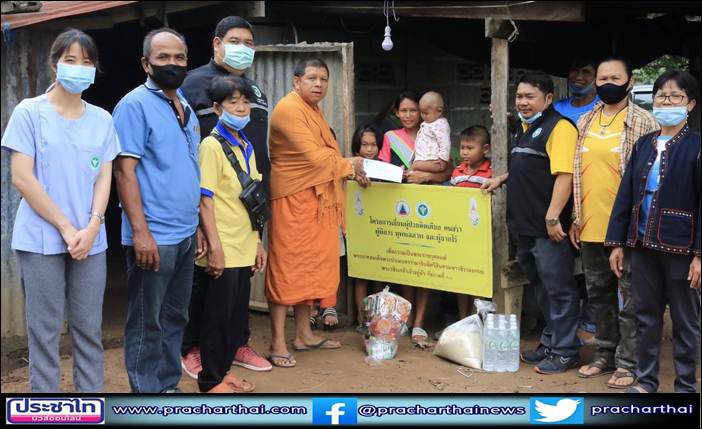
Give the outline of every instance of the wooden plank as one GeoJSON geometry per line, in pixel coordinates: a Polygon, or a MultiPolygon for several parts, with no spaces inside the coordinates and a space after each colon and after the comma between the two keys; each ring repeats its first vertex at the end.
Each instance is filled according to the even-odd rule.
{"type": "MultiPolygon", "coordinates": [[[[493,117],[493,122],[491,130],[491,158],[493,171],[495,176],[505,173],[507,169],[508,141],[508,127],[507,120],[509,64],[509,45],[506,39],[491,38],[491,102],[493,117]]],[[[506,194],[504,188],[494,191],[492,199],[493,253],[493,286],[494,299],[498,306],[498,313],[505,309],[505,293],[501,285],[502,270],[508,259],[508,234],[506,224],[506,194]]]]}
{"type": "MultiPolygon", "coordinates": [[[[585,22],[584,1],[530,1],[492,2],[488,3],[477,1],[404,1],[396,3],[394,7],[396,15],[400,17],[441,18],[468,19],[483,19],[487,18],[535,21],[585,22]]],[[[313,10],[317,13],[324,13],[338,15],[355,15],[362,14],[383,15],[383,6],[381,2],[373,1],[343,2],[324,1],[306,2],[293,1],[276,3],[275,7],[279,10],[292,11],[313,10]]]]}

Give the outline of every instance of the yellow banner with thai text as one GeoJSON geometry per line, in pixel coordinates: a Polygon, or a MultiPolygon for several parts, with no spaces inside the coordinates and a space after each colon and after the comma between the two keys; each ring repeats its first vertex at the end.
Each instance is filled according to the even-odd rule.
{"type": "Polygon", "coordinates": [[[490,196],[482,193],[479,189],[457,187],[383,183],[374,182],[369,188],[364,189],[354,182],[348,182],[346,223],[347,221],[347,252],[349,277],[455,292],[483,297],[492,297],[492,236],[490,196]]]}

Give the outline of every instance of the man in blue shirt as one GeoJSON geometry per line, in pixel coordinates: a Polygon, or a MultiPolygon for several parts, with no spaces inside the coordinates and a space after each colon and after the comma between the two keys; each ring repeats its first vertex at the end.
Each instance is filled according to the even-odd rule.
{"type": "Polygon", "coordinates": [[[175,392],[181,376],[180,347],[187,320],[193,273],[193,260],[205,253],[204,240],[197,234],[200,178],[198,163],[199,127],[197,119],[185,99],[177,92],[187,72],[187,47],[184,37],[173,29],[163,28],[151,32],[144,38],[142,66],[148,77],[145,83],[128,93],[118,104],[113,113],[115,126],[123,148],[116,163],[115,176],[122,209],[122,243],[125,247],[128,276],[128,312],[125,330],[125,362],[132,391],[139,393],[175,392]]]}
{"type": "MultiPolygon", "coordinates": [[[[575,59],[571,64],[568,74],[568,85],[570,96],[554,103],[555,110],[572,121],[575,126],[580,117],[585,113],[591,110],[600,99],[596,93],[595,82],[597,63],[590,59],[575,59]]],[[[589,306],[587,293],[582,275],[577,275],[582,302],[580,321],[580,328],[577,335],[584,344],[593,344],[597,326],[589,306]]],[[[575,261],[577,267],[582,266],[579,259],[575,261]]],[[[576,272],[581,272],[582,268],[576,268],[576,272]]]]}
{"type": "Polygon", "coordinates": [[[570,96],[554,103],[555,110],[576,124],[581,115],[591,110],[599,100],[596,94],[595,81],[597,64],[593,60],[587,59],[576,59],[571,64],[568,74],[568,86],[570,96]]]}

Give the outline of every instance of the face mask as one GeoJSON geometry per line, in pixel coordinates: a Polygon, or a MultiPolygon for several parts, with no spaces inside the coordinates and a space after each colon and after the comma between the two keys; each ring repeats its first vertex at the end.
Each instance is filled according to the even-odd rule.
{"type": "Polygon", "coordinates": [[[574,83],[569,81],[568,84],[570,93],[574,99],[580,99],[584,98],[593,92],[595,89],[594,81],[589,84],[584,86],[580,85],[574,83]]]}
{"type": "Polygon", "coordinates": [[[518,116],[522,122],[529,124],[531,124],[541,117],[543,112],[539,112],[529,118],[525,118],[520,111],[519,113],[518,111],[518,116]]]}
{"type": "Polygon", "coordinates": [[[224,58],[224,63],[237,70],[244,70],[250,68],[254,58],[255,50],[242,44],[224,44],[225,51],[224,58]]]}
{"type": "Polygon", "coordinates": [[[185,78],[188,69],[184,66],[180,66],[175,64],[169,64],[160,66],[158,65],[150,64],[153,72],[149,75],[154,82],[159,85],[160,89],[170,90],[179,88],[185,78]]]}
{"type": "Polygon", "coordinates": [[[626,97],[629,91],[628,87],[629,81],[621,85],[617,85],[613,83],[608,83],[600,86],[596,86],[596,90],[598,95],[603,102],[610,105],[619,103],[621,101],[626,97]]]}
{"type": "Polygon", "coordinates": [[[661,126],[665,126],[670,127],[678,125],[686,119],[688,115],[687,106],[676,106],[674,107],[664,107],[658,108],[654,107],[652,113],[655,119],[661,126]]]}
{"type": "Polygon", "coordinates": [[[92,67],[76,65],[72,65],[58,62],[57,67],[56,79],[66,91],[72,94],[79,94],[86,90],[94,81],[96,69],[92,67]]]}
{"type": "Polygon", "coordinates": [[[242,117],[234,115],[228,112],[223,110],[222,114],[220,117],[220,121],[229,127],[237,131],[242,130],[250,121],[250,117],[249,115],[242,117]]]}

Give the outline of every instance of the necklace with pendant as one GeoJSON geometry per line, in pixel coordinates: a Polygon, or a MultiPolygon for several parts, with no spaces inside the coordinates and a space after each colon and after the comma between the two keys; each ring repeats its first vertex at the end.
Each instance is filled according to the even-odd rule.
{"type": "Polygon", "coordinates": [[[599,119],[598,117],[598,122],[601,128],[600,133],[602,136],[606,135],[607,129],[610,125],[611,126],[614,121],[621,112],[629,106],[625,106],[617,112],[611,120],[606,124],[602,124],[602,118],[604,109],[600,110],[599,119]]]}

